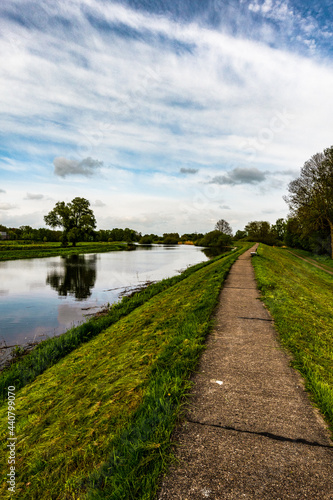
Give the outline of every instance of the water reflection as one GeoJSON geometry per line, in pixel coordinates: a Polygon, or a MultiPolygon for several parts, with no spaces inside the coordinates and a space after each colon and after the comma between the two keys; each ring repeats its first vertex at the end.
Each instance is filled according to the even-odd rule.
{"type": "Polygon", "coordinates": [[[134,289],[148,281],[157,281],[173,276],[186,267],[208,260],[200,248],[188,245],[179,245],[168,247],[154,244],[148,247],[136,246],[136,250],[130,252],[122,251],[106,252],[95,255],[89,254],[77,256],[40,258],[0,262],[0,340],[6,341],[8,345],[22,344],[39,337],[58,335],[87,318],[87,314],[94,312],[106,305],[116,303],[124,290],[134,289]]]}
{"type": "Polygon", "coordinates": [[[78,300],[83,300],[91,296],[96,280],[96,267],[97,255],[91,255],[87,256],[83,255],[73,255],[69,256],[62,256],[60,263],[60,268],[57,268],[48,273],[46,281],[52,288],[58,291],[58,295],[64,297],[68,295],[73,295],[78,300]]]}
{"type": "Polygon", "coordinates": [[[141,248],[145,250],[152,250],[154,248],[152,244],[144,243],[143,243],[139,245],[139,248],[141,248]]]}
{"type": "Polygon", "coordinates": [[[222,254],[230,251],[231,249],[231,247],[211,247],[207,248],[203,248],[202,250],[206,257],[211,258],[215,257],[222,254]]]}

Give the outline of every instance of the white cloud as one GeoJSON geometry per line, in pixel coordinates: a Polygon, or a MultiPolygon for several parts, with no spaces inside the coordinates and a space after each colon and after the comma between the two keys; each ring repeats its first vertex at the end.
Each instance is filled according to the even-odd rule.
{"type": "MultiPolygon", "coordinates": [[[[332,135],[331,112],[327,103],[332,100],[333,70],[331,63],[323,63],[243,38],[234,37],[196,24],[181,24],[161,16],[147,15],[117,4],[106,4],[91,0],[46,5],[70,19],[78,36],[67,37],[65,32],[55,31],[44,16],[48,30],[30,30],[8,21],[4,26],[0,56],[8,62],[0,71],[0,88],[3,112],[0,122],[8,147],[30,158],[30,163],[6,158],[0,167],[14,177],[22,172],[22,182],[34,176],[30,186],[23,187],[12,203],[21,203],[26,193],[43,192],[47,196],[72,199],[72,193],[101,201],[105,206],[94,204],[104,218],[109,209],[111,225],[114,206],[107,201],[109,192],[121,194],[124,201],[119,218],[139,217],[148,225],[153,204],[145,200],[157,190],[167,198],[161,205],[165,211],[171,211],[168,224],[178,224],[175,202],[177,198],[191,205],[194,190],[202,192],[204,184],[215,178],[222,178],[225,202],[214,198],[211,219],[221,206],[240,207],[239,196],[254,197],[254,191],[241,191],[245,177],[262,185],[269,191],[276,171],[297,170],[313,154],[330,145],[332,135]],[[142,35],[141,39],[124,38],[93,28],[82,13],[86,9],[108,22],[121,23],[136,30],[142,35]],[[175,42],[181,47],[186,43],[191,50],[172,50],[172,44],[160,43],[161,37],[175,42]],[[277,122],[276,115],[291,114],[293,119],[277,122]],[[140,192],[140,209],[130,202],[140,192]],[[50,178],[53,157],[56,177],[50,178]],[[67,176],[68,191],[64,189],[63,178],[67,176]],[[179,176],[179,172],[190,174],[197,170],[196,175],[179,176]],[[108,168],[114,164],[123,168],[108,168]]],[[[282,20],[288,16],[298,22],[288,3],[267,1],[260,3],[255,1],[249,4],[266,16],[282,20]]],[[[202,229],[208,219],[197,210],[180,224],[198,222],[202,229]]],[[[308,20],[303,20],[303,29],[310,46],[314,29],[308,20]]],[[[273,201],[283,211],[282,195],[286,180],[273,201]]],[[[260,203],[272,203],[264,192],[258,196],[257,210],[261,210],[260,203]]],[[[37,199],[28,200],[35,215],[40,209],[37,199]]],[[[17,214],[27,209],[27,203],[23,203],[17,214]]]]}
{"type": "Polygon", "coordinates": [[[277,0],[266,0],[262,3],[256,0],[249,4],[248,8],[252,11],[257,13],[261,13],[267,17],[273,19],[281,21],[288,19],[294,15],[293,9],[289,7],[289,3],[285,1],[277,0]]]}
{"type": "Polygon", "coordinates": [[[97,200],[93,203],[91,204],[95,207],[105,207],[106,205],[103,201],[99,200],[97,200]]]}
{"type": "MultiPolygon", "coordinates": [[[[229,145],[231,137],[225,130],[231,130],[238,147],[244,137],[255,135],[274,112],[287,106],[294,110],[298,108],[297,92],[304,87],[308,71],[323,73],[328,72],[313,63],[306,68],[308,61],[282,51],[273,50],[257,43],[237,39],[194,25],[182,26],[162,18],[148,17],[120,6],[103,11],[99,4],[97,11],[111,20],[120,20],[139,30],[149,29],[154,33],[164,34],[179,41],[195,44],[195,53],[176,55],[160,46],[154,47],[141,41],[114,39],[113,50],[107,50],[106,41],[100,36],[79,15],[78,24],[98,40],[89,48],[70,43],[61,46],[61,71],[59,72],[59,49],[50,35],[39,35],[45,38],[43,45],[50,46],[49,59],[38,51],[37,40],[32,38],[19,56],[19,67],[26,81],[22,90],[39,98],[18,100],[12,94],[10,87],[6,87],[8,112],[36,116],[43,114],[51,119],[47,127],[39,120],[29,124],[29,128],[24,124],[17,126],[16,119],[3,124],[8,131],[35,134],[53,141],[68,141],[72,146],[72,155],[80,162],[86,155],[95,154],[114,157],[118,150],[129,148],[136,153],[152,154],[161,149],[182,161],[200,152],[200,161],[206,162],[214,161],[229,145]],[[70,128],[59,127],[52,118],[74,104],[70,128]],[[89,69],[77,66],[77,56],[85,57],[89,69]],[[185,106],[177,108],[171,104],[176,96],[185,106]],[[176,123],[182,127],[182,133],[177,136],[172,130],[176,123]],[[32,87],[38,86],[40,93],[32,92],[32,87]],[[106,113],[105,101],[110,103],[106,113]],[[157,67],[151,63],[158,59],[157,67]],[[82,112],[87,118],[82,122],[82,112]],[[194,106],[187,108],[186,102],[194,106]],[[195,78],[199,71],[200,79],[195,78]],[[75,91],[79,84],[80,92],[75,91]]],[[[327,114],[322,105],[320,111],[321,118],[327,114]]],[[[316,92],[324,98],[328,97],[327,93],[316,92]]],[[[289,152],[282,149],[281,154],[288,156],[289,152]]],[[[94,2],[90,2],[91,7],[98,7],[94,2]]]]}
{"type": "Polygon", "coordinates": [[[0,210],[7,211],[7,210],[11,210],[17,207],[13,204],[9,203],[0,203],[0,210]]]}

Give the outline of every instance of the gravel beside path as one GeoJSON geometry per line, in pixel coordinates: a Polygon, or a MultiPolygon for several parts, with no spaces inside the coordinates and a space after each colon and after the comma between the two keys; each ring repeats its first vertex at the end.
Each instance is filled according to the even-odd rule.
{"type": "Polygon", "coordinates": [[[216,326],[207,342],[207,348],[201,359],[185,421],[177,433],[179,464],[173,467],[163,483],[157,498],[161,500],[242,499],[270,500],[274,499],[325,500],[333,499],[333,450],[327,427],[319,413],[310,403],[299,374],[290,367],[290,359],[278,343],[272,319],[260,300],[254,276],[250,253],[256,246],[241,256],[232,267],[220,296],[216,317],[216,326]]]}

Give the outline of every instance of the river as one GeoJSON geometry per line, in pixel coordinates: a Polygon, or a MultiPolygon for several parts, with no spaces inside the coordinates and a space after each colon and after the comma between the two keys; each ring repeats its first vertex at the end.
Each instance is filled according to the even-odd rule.
{"type": "Polygon", "coordinates": [[[0,262],[0,345],[20,345],[61,334],[71,327],[85,321],[92,313],[96,313],[108,304],[118,302],[122,292],[134,289],[148,281],[157,281],[177,274],[191,265],[208,260],[202,249],[188,245],[167,246],[153,245],[149,247],[139,246],[134,250],[44,258],[28,259],[0,262]]]}

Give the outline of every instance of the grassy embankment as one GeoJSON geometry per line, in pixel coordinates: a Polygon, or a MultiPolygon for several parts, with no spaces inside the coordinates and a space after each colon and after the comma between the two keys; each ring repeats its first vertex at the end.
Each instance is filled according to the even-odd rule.
{"type": "Polygon", "coordinates": [[[283,345],[292,352],[294,360],[292,364],[304,376],[306,385],[314,402],[325,416],[333,432],[333,303],[332,299],[333,283],[333,276],[299,259],[283,249],[273,248],[261,244],[258,251],[259,256],[253,258],[256,276],[263,300],[272,314],[283,345]]]}
{"type": "Polygon", "coordinates": [[[308,251],[302,250],[303,249],[288,248],[289,251],[304,258],[314,262],[314,263],[319,265],[328,270],[329,271],[333,271],[333,261],[330,257],[329,255],[320,255],[314,254],[308,251]]]}
{"type": "Polygon", "coordinates": [[[0,261],[34,258],[49,257],[63,255],[69,255],[86,253],[105,252],[120,250],[126,250],[128,247],[126,242],[113,242],[109,243],[103,242],[81,242],[74,246],[62,247],[60,243],[48,243],[24,244],[17,242],[6,241],[0,243],[0,261]]]}
{"type": "MultiPolygon", "coordinates": [[[[179,277],[166,288],[90,340],[71,352],[17,392],[17,494],[23,499],[98,499],[107,498],[115,500],[153,498],[159,475],[165,468],[170,456],[170,437],[190,385],[188,379],[196,364],[204,345],[204,340],[211,327],[211,314],[216,304],[219,291],[229,268],[244,249],[186,270],[186,277],[179,277]]],[[[6,400],[0,408],[3,442],[7,438],[6,421],[6,400]]],[[[2,485],[2,495],[6,490],[5,478],[2,485]]],[[[3,478],[8,471],[4,469],[3,478]]],[[[12,384],[8,378],[6,384],[12,384]]]]}

